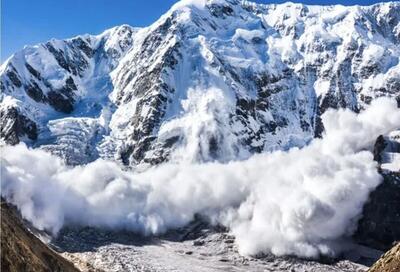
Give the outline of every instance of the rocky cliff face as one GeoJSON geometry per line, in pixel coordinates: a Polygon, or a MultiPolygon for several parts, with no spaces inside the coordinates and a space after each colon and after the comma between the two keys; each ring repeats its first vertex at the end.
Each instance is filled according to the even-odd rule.
{"type": "Polygon", "coordinates": [[[369,7],[309,6],[298,4],[262,5],[234,0],[180,1],[151,26],[141,29],[133,28],[125,25],[108,30],[97,36],[85,35],[66,40],[52,40],[44,44],[23,48],[1,66],[1,137],[5,143],[14,144],[23,141],[60,155],[72,164],[84,163],[100,157],[116,160],[128,165],[147,163],[154,164],[167,160],[209,161],[214,160],[225,161],[248,158],[252,153],[304,145],[323,131],[319,116],[328,109],[344,107],[357,111],[361,110],[373,99],[382,95],[396,97],[400,102],[400,4],[396,2],[377,4],[369,7]]]}
{"type": "Polygon", "coordinates": [[[362,217],[358,223],[358,229],[355,234],[355,237],[358,242],[364,244],[383,250],[387,250],[391,247],[393,242],[400,240],[400,212],[400,145],[400,139],[398,131],[386,136],[380,135],[375,143],[374,152],[374,158],[379,164],[379,170],[383,178],[382,183],[370,194],[368,202],[364,205],[362,217]]]}
{"type": "Polygon", "coordinates": [[[78,272],[79,270],[71,263],[60,256],[27,230],[17,212],[11,207],[1,200],[1,270],[11,272],[27,271],[70,272],[78,272]]]}
{"type": "Polygon", "coordinates": [[[400,243],[396,245],[390,250],[381,257],[368,271],[371,272],[395,272],[400,270],[400,243]]]}
{"type": "Polygon", "coordinates": [[[0,120],[2,141],[9,144],[17,144],[20,140],[35,146],[40,146],[64,157],[69,162],[75,164],[83,163],[98,156],[95,152],[95,139],[97,134],[104,134],[104,127],[97,124],[102,111],[106,106],[108,100],[107,95],[112,91],[110,73],[116,66],[119,60],[128,50],[132,45],[137,29],[124,25],[106,31],[98,36],[85,35],[66,40],[52,40],[44,44],[26,47],[21,51],[15,54],[3,64],[0,71],[1,85],[1,115],[0,120]],[[65,127],[67,134],[63,129],[59,130],[60,126],[65,127]]]}

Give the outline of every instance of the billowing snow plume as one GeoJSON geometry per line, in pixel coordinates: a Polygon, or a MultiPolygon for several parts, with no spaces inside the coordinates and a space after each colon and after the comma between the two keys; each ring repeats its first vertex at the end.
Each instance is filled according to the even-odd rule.
{"type": "Polygon", "coordinates": [[[116,163],[99,160],[84,166],[68,167],[56,157],[39,150],[32,150],[23,145],[2,148],[2,174],[1,195],[19,208],[25,218],[31,221],[36,227],[57,232],[64,224],[77,224],[116,228],[126,228],[148,234],[157,233],[186,224],[198,213],[209,217],[212,221],[227,225],[235,236],[242,254],[269,252],[276,254],[292,254],[308,257],[335,253],[335,241],[351,233],[370,191],[378,185],[380,180],[372,154],[367,150],[379,134],[383,134],[400,127],[400,112],[394,101],[383,98],[372,102],[371,106],[358,115],[348,110],[329,111],[322,115],[327,134],[321,139],[317,139],[304,148],[256,155],[247,160],[225,163],[183,164],[169,163],[138,173],[123,171],[116,163]]]}

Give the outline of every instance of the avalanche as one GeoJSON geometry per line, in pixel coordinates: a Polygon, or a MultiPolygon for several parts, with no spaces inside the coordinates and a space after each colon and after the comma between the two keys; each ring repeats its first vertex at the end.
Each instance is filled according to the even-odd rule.
{"type": "MultiPolygon", "coordinates": [[[[94,36],[88,34],[26,47],[9,58],[0,68],[0,117],[2,156],[1,195],[19,208],[23,215],[37,227],[57,233],[63,226],[72,224],[130,229],[147,234],[158,234],[168,229],[185,225],[198,213],[230,229],[243,255],[264,252],[312,257],[336,254],[342,245],[339,240],[351,234],[368,194],[381,182],[370,149],[377,136],[390,132],[394,142],[400,126],[399,104],[400,76],[400,2],[390,2],[367,6],[310,6],[292,3],[263,5],[237,0],[185,0],[179,2],[150,26],[139,28],[121,25],[94,36]]],[[[381,166],[397,170],[398,154],[387,150],[381,166]]]]}
{"type": "Polygon", "coordinates": [[[24,217],[32,222],[37,228],[50,230],[55,233],[64,225],[74,224],[133,230],[148,234],[159,234],[167,229],[186,225],[197,213],[207,217],[213,222],[227,226],[235,236],[240,252],[245,255],[271,252],[277,255],[292,254],[303,257],[316,257],[321,254],[334,256],[340,249],[339,239],[351,234],[368,195],[380,182],[373,156],[366,148],[370,147],[378,135],[386,133],[400,126],[400,112],[395,102],[385,97],[374,101],[364,112],[357,114],[348,110],[328,111],[322,116],[326,132],[322,139],[316,139],[303,149],[294,148],[285,152],[280,151],[255,155],[246,160],[225,163],[166,163],[142,172],[121,170],[120,166],[110,161],[97,160],[84,166],[68,167],[60,159],[40,150],[29,149],[24,145],[3,147],[1,167],[2,176],[1,193],[4,198],[18,207],[24,217]]]}

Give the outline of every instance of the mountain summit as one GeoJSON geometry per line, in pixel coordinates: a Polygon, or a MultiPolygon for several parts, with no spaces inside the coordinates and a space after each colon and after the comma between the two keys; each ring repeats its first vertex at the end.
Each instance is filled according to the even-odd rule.
{"type": "Polygon", "coordinates": [[[400,104],[400,2],[390,2],[366,7],[358,6],[310,6],[292,3],[264,5],[234,0],[180,1],[153,24],[144,28],[135,28],[124,25],[107,30],[99,35],[83,35],[65,40],[51,40],[46,43],[26,47],[9,58],[0,68],[1,86],[1,139],[10,145],[22,141],[61,156],[70,164],[82,164],[101,158],[116,160],[126,165],[157,164],[165,160],[188,161],[227,161],[247,158],[254,153],[273,150],[285,150],[294,146],[301,147],[324,132],[319,116],[329,108],[349,108],[357,113],[378,96],[396,97],[400,104]]]}

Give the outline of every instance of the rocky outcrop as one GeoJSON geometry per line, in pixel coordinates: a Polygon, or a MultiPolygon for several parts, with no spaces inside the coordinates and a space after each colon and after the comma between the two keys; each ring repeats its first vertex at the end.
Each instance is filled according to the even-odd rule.
{"type": "Polygon", "coordinates": [[[361,243],[378,249],[385,250],[389,249],[393,242],[400,241],[400,207],[400,170],[400,165],[398,159],[400,155],[400,143],[399,132],[396,131],[387,136],[380,135],[377,139],[374,148],[374,159],[379,163],[379,170],[383,178],[382,183],[370,194],[368,202],[364,206],[362,216],[358,224],[358,228],[355,235],[356,240],[361,243]]]}
{"type": "MultiPolygon", "coordinates": [[[[100,91],[98,85],[104,89],[109,83],[109,74],[121,58],[132,45],[136,29],[128,26],[124,25],[108,30],[98,36],[85,35],[65,40],[52,40],[46,43],[35,46],[27,46],[21,51],[16,53],[2,65],[0,72],[0,79],[1,93],[0,98],[1,122],[8,125],[2,125],[2,132],[0,136],[7,144],[17,144],[21,139],[25,141],[26,137],[31,140],[39,139],[49,143],[46,139],[48,130],[47,126],[49,121],[76,114],[81,116],[82,110],[80,102],[91,88],[95,88],[96,92],[100,91]],[[41,137],[40,132],[46,132],[41,137]]],[[[99,94],[94,93],[95,98],[85,105],[85,114],[89,115],[99,107],[97,99],[102,100],[109,93],[99,94]]]]}
{"type": "Polygon", "coordinates": [[[5,107],[0,109],[0,138],[4,140],[8,144],[14,145],[19,143],[21,137],[25,137],[28,139],[33,141],[37,139],[38,134],[37,127],[36,123],[31,120],[27,117],[20,113],[18,109],[14,107],[5,107]]]}
{"type": "Polygon", "coordinates": [[[400,243],[397,243],[394,247],[387,252],[367,271],[369,272],[395,272],[400,271],[400,243]]]}
{"type": "Polygon", "coordinates": [[[371,194],[367,203],[364,205],[362,217],[358,224],[358,229],[355,236],[358,242],[382,250],[387,250],[391,246],[393,242],[400,240],[400,228],[398,227],[400,224],[400,173],[390,172],[392,173],[382,173],[383,177],[383,181],[371,194]]]}
{"type": "Polygon", "coordinates": [[[63,258],[58,254],[47,246],[31,233],[26,228],[17,214],[15,210],[2,200],[1,203],[1,270],[9,272],[18,272],[22,271],[31,272],[43,271],[54,272],[78,272],[79,270],[71,263],[63,258]]]}

